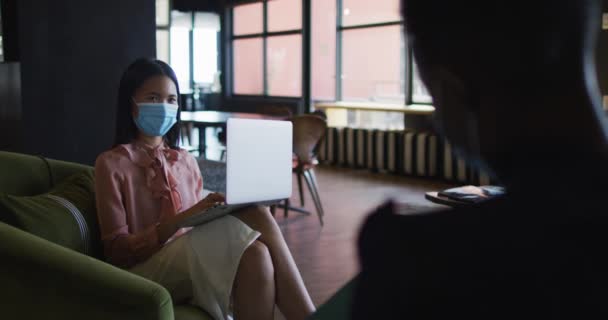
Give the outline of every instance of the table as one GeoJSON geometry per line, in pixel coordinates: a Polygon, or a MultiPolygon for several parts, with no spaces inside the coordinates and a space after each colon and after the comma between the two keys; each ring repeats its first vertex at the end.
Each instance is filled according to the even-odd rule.
{"type": "Polygon", "coordinates": [[[275,116],[271,115],[252,113],[232,112],[210,111],[182,111],[180,114],[180,121],[183,123],[189,123],[198,128],[199,134],[199,155],[203,157],[205,156],[206,142],[206,127],[221,127],[225,131],[227,120],[231,118],[250,119],[281,120],[286,120],[286,117],[275,116]]]}

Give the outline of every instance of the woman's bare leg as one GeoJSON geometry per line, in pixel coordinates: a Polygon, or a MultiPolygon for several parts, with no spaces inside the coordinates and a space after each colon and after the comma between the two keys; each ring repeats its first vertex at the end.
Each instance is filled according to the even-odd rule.
{"type": "Polygon", "coordinates": [[[297,320],[304,319],[314,312],[315,308],[313,303],[304,285],[303,281],[293,258],[278,226],[267,208],[260,206],[252,206],[235,214],[235,216],[253,229],[260,232],[261,236],[258,240],[262,242],[268,247],[274,268],[276,289],[276,301],[279,308],[285,317],[290,320],[297,320]]]}
{"type": "Polygon", "coordinates": [[[233,291],[234,305],[234,316],[236,320],[251,319],[271,320],[274,318],[275,294],[274,270],[272,260],[268,249],[265,244],[255,240],[246,250],[241,258],[234,283],[233,291]]]}

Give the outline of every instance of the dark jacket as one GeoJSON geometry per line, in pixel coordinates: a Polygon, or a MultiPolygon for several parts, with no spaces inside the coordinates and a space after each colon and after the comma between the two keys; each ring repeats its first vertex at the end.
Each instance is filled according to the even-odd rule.
{"type": "MultiPolygon", "coordinates": [[[[601,178],[604,174],[596,174],[585,181],[574,177],[562,188],[552,189],[552,184],[532,186],[518,193],[510,193],[500,199],[470,207],[416,215],[400,215],[397,204],[387,203],[369,216],[360,234],[359,247],[362,270],[355,294],[352,314],[354,319],[515,319],[525,318],[546,319],[608,319],[608,180],[601,178]]],[[[559,181],[559,172],[555,172],[555,181],[559,181]]]]}

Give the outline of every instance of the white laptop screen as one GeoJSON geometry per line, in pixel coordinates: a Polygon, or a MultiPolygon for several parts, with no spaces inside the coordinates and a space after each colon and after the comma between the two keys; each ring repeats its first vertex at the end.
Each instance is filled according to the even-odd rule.
{"type": "Polygon", "coordinates": [[[227,126],[227,154],[226,203],[231,204],[249,203],[285,199],[291,197],[292,187],[292,139],[293,131],[291,122],[287,121],[240,119],[228,119],[227,126]]]}

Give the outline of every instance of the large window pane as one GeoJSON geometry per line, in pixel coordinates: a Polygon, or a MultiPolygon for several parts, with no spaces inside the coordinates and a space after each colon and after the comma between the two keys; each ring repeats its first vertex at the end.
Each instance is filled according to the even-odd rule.
{"type": "Polygon", "coordinates": [[[170,49],[171,65],[177,76],[180,89],[182,93],[190,91],[190,67],[189,50],[190,52],[189,43],[189,28],[179,27],[173,27],[169,30],[171,31],[170,41],[171,45],[170,49]]]}
{"type": "Polygon", "coordinates": [[[159,26],[168,26],[169,24],[169,0],[156,0],[156,25],[159,26]]]}
{"type": "Polygon", "coordinates": [[[432,103],[432,98],[430,94],[421,79],[418,70],[417,64],[413,61],[413,66],[412,89],[412,103],[432,103]]]}
{"type": "MultiPolygon", "coordinates": [[[[301,29],[301,14],[302,5],[301,0],[275,0],[267,2],[268,14],[268,31],[283,31],[288,30],[301,29]]],[[[324,0],[331,3],[332,1],[324,0]]]]}
{"type": "Polygon", "coordinates": [[[190,12],[182,12],[173,10],[172,12],[171,10],[171,28],[185,28],[190,29],[192,26],[192,13],[190,12]]]}
{"type": "Polygon", "coordinates": [[[193,44],[194,82],[200,84],[209,84],[213,83],[215,77],[218,72],[218,36],[220,29],[219,15],[212,13],[195,13],[195,17],[193,35],[193,44]]]}
{"type": "Polygon", "coordinates": [[[169,63],[169,31],[167,30],[157,30],[156,33],[156,58],[167,63],[169,63]]]}
{"type": "Polygon", "coordinates": [[[274,96],[292,96],[296,97],[301,95],[301,71],[302,59],[301,55],[302,49],[301,45],[302,41],[301,35],[290,35],[286,36],[276,36],[267,38],[267,72],[268,94],[274,96]]]}
{"type": "Polygon", "coordinates": [[[213,82],[215,75],[218,71],[218,58],[217,43],[218,31],[211,29],[199,28],[194,30],[194,53],[194,83],[205,83],[209,84],[213,82]]]}
{"type": "Polygon", "coordinates": [[[336,42],[336,1],[318,0],[313,0],[312,5],[312,18],[311,31],[312,35],[311,56],[311,61],[312,65],[311,70],[311,92],[313,100],[335,100],[336,42]]]}
{"type": "Polygon", "coordinates": [[[254,38],[252,39],[242,39],[233,41],[233,53],[234,71],[233,75],[234,81],[234,94],[250,94],[259,95],[263,94],[263,43],[262,38],[254,38]]]}
{"type": "Polygon", "coordinates": [[[343,0],[342,25],[347,26],[395,21],[401,20],[399,8],[399,0],[343,0]]]}
{"type": "Polygon", "coordinates": [[[234,7],[233,12],[233,34],[236,35],[251,34],[262,33],[263,29],[263,8],[262,3],[254,3],[252,4],[242,5],[234,7]]]}
{"type": "Polygon", "coordinates": [[[199,28],[212,29],[218,31],[221,29],[220,23],[220,19],[219,15],[215,13],[203,12],[194,12],[194,29],[199,28]]]}
{"type": "Polygon", "coordinates": [[[404,104],[405,100],[405,91],[403,71],[405,67],[401,26],[392,26],[347,30],[343,31],[342,78],[342,88],[343,100],[360,101],[374,101],[404,104]]]}

